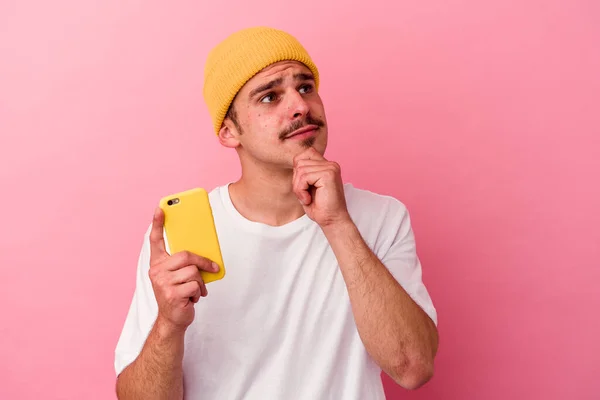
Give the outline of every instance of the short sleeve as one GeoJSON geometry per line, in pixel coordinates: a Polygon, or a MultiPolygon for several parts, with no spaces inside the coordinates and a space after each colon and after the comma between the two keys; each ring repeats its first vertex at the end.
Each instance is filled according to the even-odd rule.
{"type": "Polygon", "coordinates": [[[387,211],[389,212],[383,232],[388,238],[385,254],[379,258],[388,269],[394,277],[411,297],[429,316],[437,327],[438,322],[437,317],[437,313],[429,293],[422,279],[422,267],[416,249],[416,245],[414,233],[412,228],[409,213],[405,206],[399,201],[392,199],[390,206],[387,211]]]}
{"type": "Polygon", "coordinates": [[[136,283],[132,301],[127,314],[122,331],[116,346],[115,353],[114,367],[117,376],[130,364],[135,360],[140,353],[156,319],[158,308],[149,276],[150,245],[149,241],[150,227],[145,235],[142,247],[140,253],[136,273],[136,283]]]}

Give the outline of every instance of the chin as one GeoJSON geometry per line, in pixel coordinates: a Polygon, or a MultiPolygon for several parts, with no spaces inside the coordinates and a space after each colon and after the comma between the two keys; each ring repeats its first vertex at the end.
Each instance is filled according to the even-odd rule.
{"type": "Polygon", "coordinates": [[[327,145],[327,139],[322,137],[316,136],[305,139],[305,140],[299,143],[302,148],[304,150],[310,147],[316,148],[315,149],[322,155],[324,155],[327,145]]]}
{"type": "Polygon", "coordinates": [[[316,144],[312,147],[316,148],[314,149],[323,156],[325,155],[326,147],[325,145],[320,144],[316,144]]]}
{"type": "Polygon", "coordinates": [[[326,150],[327,144],[326,138],[315,136],[316,137],[311,137],[301,141],[298,141],[293,149],[290,154],[291,156],[289,160],[285,162],[287,168],[293,168],[293,159],[296,155],[301,153],[308,149],[309,147],[313,147],[318,153],[324,156],[326,150]]]}
{"type": "Polygon", "coordinates": [[[327,147],[327,143],[325,142],[324,144],[322,141],[318,141],[312,145],[323,157],[324,155],[327,147]]]}

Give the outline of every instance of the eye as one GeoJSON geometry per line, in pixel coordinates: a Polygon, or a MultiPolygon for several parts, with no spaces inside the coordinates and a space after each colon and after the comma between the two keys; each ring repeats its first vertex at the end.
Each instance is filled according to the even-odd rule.
{"type": "Polygon", "coordinates": [[[299,92],[303,94],[305,94],[311,92],[313,87],[309,84],[308,84],[300,87],[299,92]]]}
{"type": "Polygon", "coordinates": [[[269,103],[275,100],[275,96],[276,97],[274,93],[269,93],[260,100],[261,103],[269,103]]]}

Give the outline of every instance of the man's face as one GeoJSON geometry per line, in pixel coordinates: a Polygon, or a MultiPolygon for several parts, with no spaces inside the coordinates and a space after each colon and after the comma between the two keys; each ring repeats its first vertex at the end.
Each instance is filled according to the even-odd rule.
{"type": "Polygon", "coordinates": [[[284,61],[272,65],[264,69],[247,82],[237,95],[233,103],[237,125],[227,118],[221,131],[221,141],[229,147],[237,147],[241,157],[251,158],[253,162],[285,168],[292,168],[294,156],[312,145],[319,153],[324,154],[327,143],[327,127],[323,103],[316,89],[312,74],[306,66],[298,62],[284,61]],[[230,135],[223,135],[223,128],[228,131],[230,135]],[[224,136],[229,136],[225,141],[224,136]]]}

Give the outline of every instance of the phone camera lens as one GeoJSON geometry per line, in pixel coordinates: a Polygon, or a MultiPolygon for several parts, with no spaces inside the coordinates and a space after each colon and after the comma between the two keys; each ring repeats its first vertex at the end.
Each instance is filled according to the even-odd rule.
{"type": "Polygon", "coordinates": [[[170,200],[166,203],[170,206],[173,204],[173,200],[170,200]]]}

